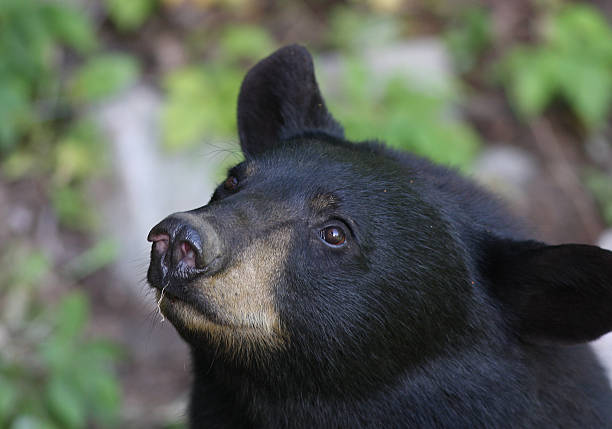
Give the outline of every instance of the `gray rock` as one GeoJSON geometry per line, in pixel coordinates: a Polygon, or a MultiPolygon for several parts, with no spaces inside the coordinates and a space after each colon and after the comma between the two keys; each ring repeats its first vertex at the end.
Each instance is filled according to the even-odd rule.
{"type": "MultiPolygon", "coordinates": [[[[612,386],[612,332],[591,343],[606,370],[612,386]]],[[[612,227],[603,232],[599,239],[597,244],[601,247],[612,251],[612,227]]]]}
{"type": "Polygon", "coordinates": [[[30,209],[24,206],[20,205],[10,205],[11,208],[7,217],[6,222],[8,226],[12,233],[19,234],[25,234],[31,227],[34,221],[34,215],[30,209]]]}
{"type": "MultiPolygon", "coordinates": [[[[371,78],[370,84],[375,91],[383,89],[385,82],[394,77],[405,78],[411,87],[417,88],[425,93],[439,94],[451,91],[455,83],[450,56],[443,41],[436,38],[417,38],[377,48],[369,47],[360,56],[371,78]]],[[[338,54],[328,54],[317,57],[317,73],[323,92],[330,98],[340,95],[341,81],[345,75],[347,65],[345,58],[338,54]]]]}
{"type": "Polygon", "coordinates": [[[612,228],[609,228],[602,233],[598,241],[598,245],[601,247],[612,251],[612,228]]]}
{"type": "Polygon", "coordinates": [[[405,76],[418,88],[426,91],[443,92],[451,89],[454,79],[451,60],[445,45],[442,40],[435,38],[415,38],[408,41],[386,47],[382,49],[370,49],[364,53],[365,60],[372,74],[376,79],[385,80],[394,76],[405,76]]]}
{"type": "Polygon", "coordinates": [[[595,352],[599,359],[606,372],[611,385],[612,387],[612,333],[608,333],[597,340],[591,343],[591,346],[595,352]]]}
{"type": "Polygon", "coordinates": [[[513,203],[520,206],[528,203],[527,200],[526,185],[537,175],[537,162],[533,156],[527,152],[513,146],[498,144],[499,145],[489,146],[484,149],[479,156],[476,161],[473,168],[473,175],[475,179],[486,187],[508,199],[513,203]]]}

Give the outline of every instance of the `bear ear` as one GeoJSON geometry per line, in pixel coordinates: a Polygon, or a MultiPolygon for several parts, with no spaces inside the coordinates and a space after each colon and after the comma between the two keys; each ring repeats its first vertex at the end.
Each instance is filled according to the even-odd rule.
{"type": "Polygon", "coordinates": [[[573,244],[551,246],[531,241],[519,242],[508,240],[498,240],[484,252],[486,263],[485,274],[490,283],[492,294],[501,302],[504,309],[509,315],[512,326],[523,340],[538,343],[576,343],[590,341],[612,330],[612,252],[594,246],[573,244]]]}
{"type": "Polygon", "coordinates": [[[336,137],[343,138],[343,129],[328,112],[315,79],[313,63],[310,54],[305,48],[298,45],[290,45],[280,49],[258,63],[248,72],[242,84],[238,100],[238,128],[242,150],[246,156],[258,154],[277,144],[282,140],[307,131],[322,131],[336,137]]]}

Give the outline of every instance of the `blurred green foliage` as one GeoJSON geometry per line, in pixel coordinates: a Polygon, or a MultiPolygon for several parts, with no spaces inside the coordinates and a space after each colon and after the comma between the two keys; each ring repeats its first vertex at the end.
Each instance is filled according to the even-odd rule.
{"type": "Polygon", "coordinates": [[[115,261],[119,253],[119,246],[116,239],[111,237],[101,239],[91,247],[68,263],[66,269],[71,278],[78,281],[83,279],[115,261]]]}
{"type": "Polygon", "coordinates": [[[409,151],[441,163],[464,169],[468,169],[479,150],[480,142],[477,134],[473,132],[469,125],[461,120],[453,109],[452,101],[448,96],[427,92],[414,86],[404,77],[396,77],[382,83],[382,90],[371,84],[373,78],[361,62],[348,60],[347,69],[341,81],[342,96],[337,99],[329,99],[330,108],[339,121],[344,125],[348,138],[355,141],[374,139],[382,140],[392,147],[409,151]]]}
{"type": "Polygon", "coordinates": [[[601,213],[605,221],[608,225],[612,225],[612,179],[611,175],[596,169],[590,168],[584,172],[583,180],[586,186],[591,192],[601,209],[601,213]]]}
{"type": "MultiPolygon", "coordinates": [[[[344,125],[350,139],[359,140],[373,138],[383,140],[393,147],[408,150],[446,164],[467,168],[478,151],[480,143],[476,134],[453,111],[453,100],[442,94],[432,94],[419,90],[406,79],[392,79],[382,83],[383,91],[371,84],[373,80],[359,55],[366,47],[374,48],[397,41],[400,33],[398,21],[391,16],[360,12],[345,8],[337,8],[331,19],[330,44],[343,53],[342,60],[346,65],[337,98],[327,97],[331,110],[344,125]]],[[[231,138],[236,132],[236,102],[240,82],[244,76],[245,64],[251,64],[272,52],[276,45],[262,28],[249,26],[228,27],[219,40],[219,57],[202,65],[185,67],[171,72],[164,80],[167,97],[162,117],[164,141],[167,148],[180,149],[197,145],[205,138],[231,138]]]]}
{"type": "Polygon", "coordinates": [[[588,130],[594,130],[602,126],[610,112],[612,101],[612,30],[604,17],[591,6],[584,4],[568,4],[550,13],[543,22],[541,43],[535,46],[521,45],[511,51],[501,64],[503,80],[510,97],[520,114],[528,118],[541,114],[555,99],[562,98],[572,109],[588,130]]]}
{"type": "Polygon", "coordinates": [[[76,103],[88,103],[103,100],[112,94],[117,93],[135,81],[139,73],[137,61],[131,56],[119,54],[100,54],[92,57],[76,71],[72,77],[70,84],[70,94],[76,103]]]}
{"type": "Polygon", "coordinates": [[[473,69],[482,53],[490,46],[493,37],[492,33],[490,17],[486,10],[480,7],[472,6],[457,12],[457,15],[449,27],[445,34],[447,45],[452,56],[455,67],[459,73],[464,73],[473,69]]]}
{"type": "MultiPolygon", "coordinates": [[[[422,88],[408,76],[398,76],[379,82],[372,76],[361,55],[365,49],[378,49],[400,41],[401,26],[396,17],[390,14],[365,13],[351,9],[337,8],[332,17],[331,44],[342,53],[343,73],[338,80],[339,91],[334,91],[327,99],[331,111],[344,126],[348,138],[355,141],[371,139],[378,139],[395,148],[409,151],[441,163],[467,169],[477,154],[480,146],[479,138],[469,125],[459,117],[455,105],[457,101],[439,89],[422,88]]],[[[460,44],[457,49],[476,49],[474,42],[460,44]]],[[[469,18],[479,22],[480,17],[469,18]]]]}
{"type": "Polygon", "coordinates": [[[0,150],[3,178],[10,180],[17,180],[28,175],[53,177],[49,187],[50,200],[62,225],[79,230],[89,230],[95,225],[95,215],[87,198],[87,181],[101,172],[105,164],[105,145],[94,123],[88,119],[88,111],[82,107],[104,99],[134,82],[140,72],[136,59],[122,54],[99,52],[93,25],[85,11],[66,1],[4,0],[0,5],[0,84],[0,150]],[[67,68],[63,59],[70,51],[81,59],[75,67],[67,68]]]}
{"type": "Polygon", "coordinates": [[[49,189],[49,194],[52,206],[61,225],[74,230],[85,231],[93,231],[97,225],[98,219],[98,213],[89,197],[87,190],[89,181],[99,177],[106,172],[108,160],[104,141],[96,125],[86,118],[73,123],[58,139],[53,147],[54,160],[47,168],[51,169],[52,179],[49,189]]]}
{"type": "Polygon", "coordinates": [[[58,71],[61,53],[58,48],[60,44],[68,47],[81,54],[90,53],[96,46],[95,34],[85,15],[68,3],[51,1],[41,2],[34,0],[3,0],[0,6],[0,81],[0,153],[5,152],[16,144],[26,134],[39,127],[41,119],[38,105],[32,100],[46,100],[58,97],[59,87],[61,81],[58,71]]]}
{"type": "Polygon", "coordinates": [[[77,291],[65,295],[54,305],[43,304],[39,298],[45,279],[53,269],[51,261],[40,251],[21,246],[2,256],[2,266],[8,268],[0,279],[3,294],[0,309],[0,428],[81,428],[94,424],[100,427],[113,427],[117,420],[120,401],[120,390],[112,367],[119,356],[117,347],[105,341],[90,339],[84,330],[89,320],[89,308],[86,297],[77,291]]]}
{"type": "Polygon", "coordinates": [[[244,25],[226,28],[219,40],[219,55],[215,59],[204,64],[187,66],[170,72],[164,79],[164,85],[167,95],[162,115],[163,142],[168,149],[175,150],[199,145],[204,138],[213,139],[226,139],[236,134],[236,105],[240,82],[244,74],[245,64],[251,64],[270,53],[275,47],[275,43],[267,32],[261,27],[244,25]]]}
{"type": "Polygon", "coordinates": [[[233,26],[228,26],[222,33],[218,43],[219,56],[218,61],[226,65],[239,66],[257,61],[275,49],[277,45],[267,30],[260,26],[244,24],[233,26]]]}
{"type": "Polygon", "coordinates": [[[158,0],[104,0],[109,15],[113,22],[122,30],[134,30],[141,26],[154,11],[158,4],[158,0]]]}
{"type": "Polygon", "coordinates": [[[344,7],[336,7],[332,12],[330,20],[329,43],[331,46],[343,53],[355,54],[362,53],[365,49],[372,48],[378,48],[398,40],[401,33],[399,20],[393,14],[374,13],[367,9],[356,9],[344,7]]]}
{"type": "Polygon", "coordinates": [[[167,97],[162,114],[163,140],[166,148],[173,150],[200,145],[204,138],[226,138],[234,134],[236,128],[235,111],[238,92],[238,84],[241,74],[231,66],[223,66],[214,64],[203,66],[189,66],[173,72],[164,79],[164,87],[167,92],[167,97]]]}
{"type": "MultiPolygon", "coordinates": [[[[8,182],[31,178],[40,182],[60,224],[64,227],[94,234],[96,222],[96,212],[87,192],[89,181],[106,171],[107,149],[97,127],[90,118],[88,106],[122,89],[135,80],[138,70],[135,58],[100,52],[94,25],[83,9],[68,1],[2,0],[0,6],[0,177],[8,182]]],[[[84,294],[74,292],[60,295],[56,304],[50,305],[44,296],[48,289],[64,291],[48,283],[72,284],[111,262],[116,254],[111,242],[102,241],[81,256],[63,273],[43,251],[32,247],[29,237],[13,237],[0,254],[1,270],[0,279],[0,428],[53,428],[114,427],[118,418],[120,399],[119,384],[112,368],[118,357],[117,349],[109,343],[89,338],[85,329],[88,323],[89,305],[84,294]]]]}

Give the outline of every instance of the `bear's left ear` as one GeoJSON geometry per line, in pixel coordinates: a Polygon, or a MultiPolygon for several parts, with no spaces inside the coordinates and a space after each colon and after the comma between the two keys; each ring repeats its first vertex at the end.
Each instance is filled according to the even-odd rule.
{"type": "Polygon", "coordinates": [[[298,45],[291,45],[280,49],[258,63],[248,72],[242,84],[238,100],[238,128],[242,150],[246,156],[261,153],[281,140],[306,131],[322,131],[337,137],[343,138],[343,129],[328,112],[316,82],[312,58],[306,49],[298,45]]]}
{"type": "Polygon", "coordinates": [[[492,294],[501,302],[513,327],[523,340],[538,343],[576,343],[590,341],[612,330],[612,252],[594,246],[573,244],[551,246],[531,241],[498,240],[490,244],[483,255],[485,274],[489,282],[492,294]]]}

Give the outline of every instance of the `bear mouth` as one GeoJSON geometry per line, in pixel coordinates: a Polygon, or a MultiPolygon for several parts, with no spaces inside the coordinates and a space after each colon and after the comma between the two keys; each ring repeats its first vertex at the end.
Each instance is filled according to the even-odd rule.
{"type": "Polygon", "coordinates": [[[152,251],[151,259],[147,274],[147,280],[150,287],[156,290],[157,302],[160,311],[165,314],[164,307],[187,306],[211,322],[219,324],[218,318],[204,299],[198,292],[197,280],[207,275],[209,269],[203,268],[191,267],[181,261],[172,265],[164,261],[164,255],[159,255],[152,251]]]}
{"type": "Polygon", "coordinates": [[[208,302],[193,292],[197,286],[195,285],[177,282],[176,279],[162,285],[149,282],[151,286],[156,292],[156,299],[157,305],[161,313],[165,316],[174,324],[184,318],[182,313],[188,310],[192,315],[195,314],[199,318],[215,325],[223,326],[227,325],[219,317],[208,302]]]}

